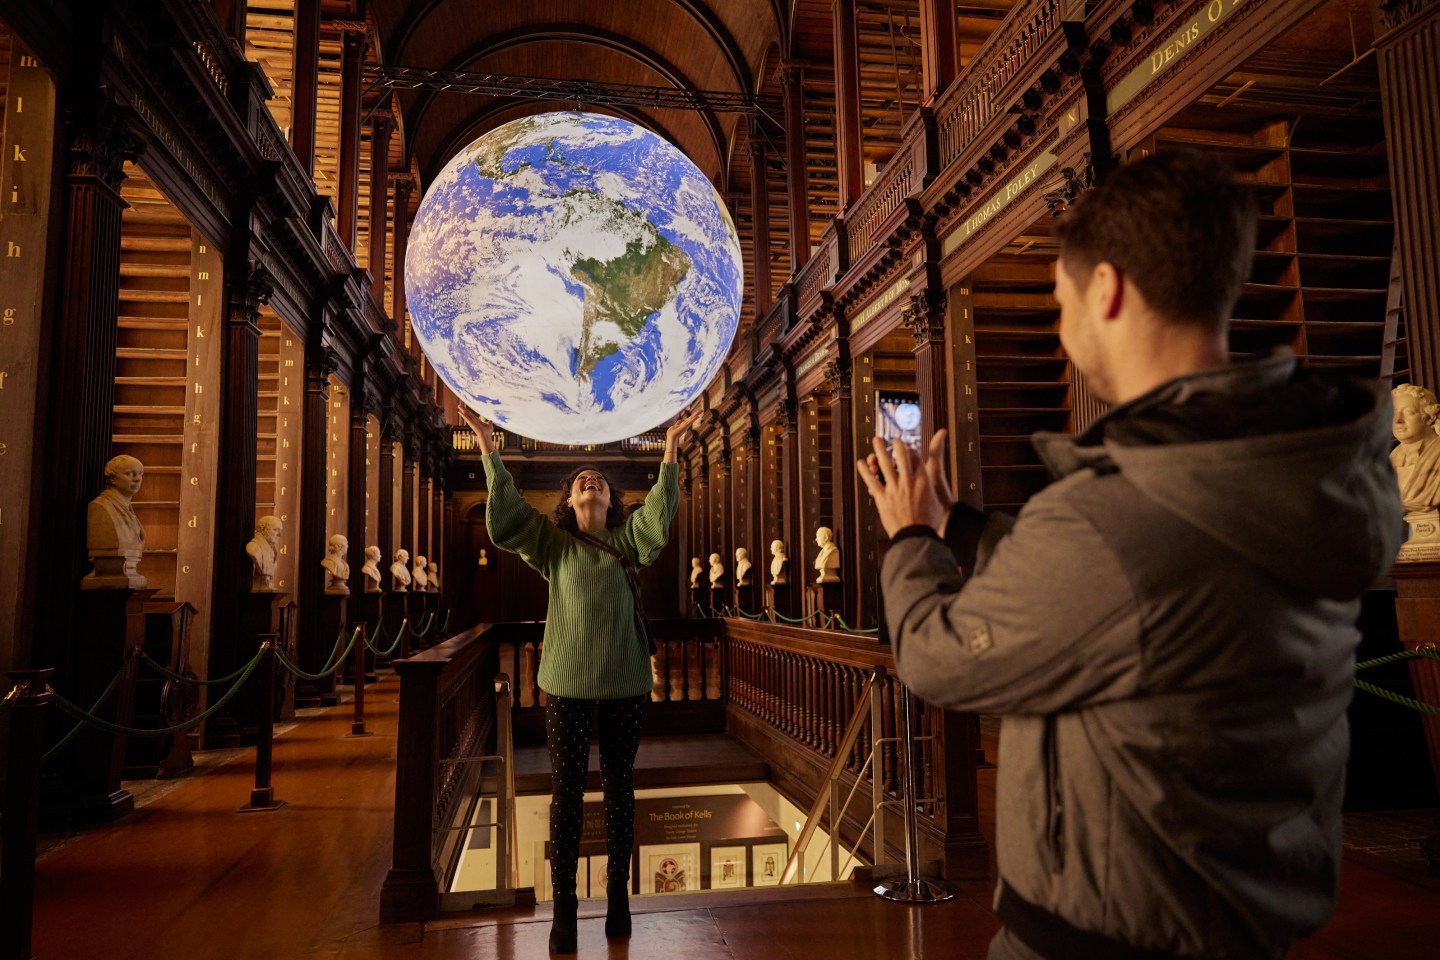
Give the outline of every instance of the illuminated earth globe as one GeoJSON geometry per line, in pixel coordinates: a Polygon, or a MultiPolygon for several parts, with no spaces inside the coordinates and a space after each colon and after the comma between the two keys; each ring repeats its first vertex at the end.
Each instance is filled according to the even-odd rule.
{"type": "Polygon", "coordinates": [[[691,161],[666,141],[629,121],[570,111],[529,117],[503,125],[471,143],[443,169],[423,199],[409,237],[405,266],[406,295],[414,329],[432,366],[465,404],[506,429],[535,439],[566,444],[604,443],[633,436],[668,420],[693,399],[717,374],[735,334],[742,296],[742,260],[734,224],[716,191],[691,161]]]}

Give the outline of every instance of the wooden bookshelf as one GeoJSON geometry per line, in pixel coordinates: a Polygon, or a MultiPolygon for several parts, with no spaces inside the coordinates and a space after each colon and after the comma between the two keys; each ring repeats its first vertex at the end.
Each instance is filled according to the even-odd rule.
{"type": "Polygon", "coordinates": [[[1203,99],[1185,110],[1142,147],[1146,149],[1189,148],[1222,157],[1256,190],[1262,213],[1253,268],[1232,317],[1230,347],[1236,358],[1263,354],[1279,346],[1289,346],[1311,367],[1341,370],[1365,377],[1380,376],[1387,308],[1391,293],[1393,226],[1382,123],[1377,110],[1358,108],[1345,114],[1263,111],[1235,104],[1222,110],[1203,99]]]}
{"type": "Polygon", "coordinates": [[[962,285],[970,288],[976,359],[976,389],[980,437],[981,493],[985,509],[1014,511],[1049,482],[1049,475],[1028,440],[1036,430],[1063,431],[1070,425],[1071,393],[1069,365],[1058,340],[1058,308],[1053,298],[1054,243],[1044,233],[1049,224],[1041,224],[1033,234],[1022,236],[981,267],[962,285]]]}
{"type": "Polygon", "coordinates": [[[133,504],[147,535],[140,572],[161,599],[175,597],[187,392],[193,389],[187,373],[192,234],[190,225],[137,166],[127,163],[120,193],[128,205],[122,214],[122,224],[116,384],[112,423],[113,453],[135,456],[145,464],[145,481],[133,504]]]}

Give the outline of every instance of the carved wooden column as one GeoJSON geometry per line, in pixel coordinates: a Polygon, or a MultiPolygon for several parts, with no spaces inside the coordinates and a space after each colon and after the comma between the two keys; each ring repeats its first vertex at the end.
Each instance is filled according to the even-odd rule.
{"type": "Polygon", "coordinates": [[[395,461],[394,448],[397,438],[394,427],[395,417],[393,411],[387,408],[381,414],[381,433],[378,487],[376,502],[378,514],[378,543],[381,553],[380,569],[382,574],[382,588],[390,589],[389,567],[393,561],[396,547],[393,524],[395,506],[394,499],[395,461]]]}
{"type": "MultiPolygon", "coordinates": [[[[847,515],[853,518],[855,533],[855,555],[851,567],[856,573],[854,600],[856,620],[852,625],[862,628],[874,627],[878,624],[879,522],[873,503],[855,475],[853,462],[846,464],[852,472],[853,496],[847,515]]],[[[850,374],[852,400],[849,424],[855,458],[867,456],[873,451],[872,440],[876,433],[876,396],[872,357],[867,353],[852,359],[850,374]]]]}
{"type": "MultiPolygon", "coordinates": [[[[252,581],[252,564],[244,549],[254,532],[256,505],[256,482],[260,306],[269,301],[274,280],[257,261],[250,261],[244,269],[226,268],[227,309],[222,342],[217,461],[214,503],[213,571],[210,610],[210,647],[207,672],[210,678],[227,676],[248,662],[255,652],[249,645],[254,638],[241,630],[242,612],[252,581]]],[[[206,744],[238,744],[238,727],[254,720],[245,714],[251,698],[241,696],[233,701],[206,725],[206,744]]],[[[295,525],[287,525],[281,537],[290,541],[298,531],[295,525]]]]}
{"type": "MultiPolygon", "coordinates": [[[[105,487],[103,466],[110,456],[115,383],[121,224],[123,165],[140,148],[129,119],[106,99],[93,105],[91,115],[71,122],[60,275],[51,354],[58,362],[51,363],[42,509],[40,559],[37,584],[37,627],[33,651],[35,662],[56,668],[55,685],[60,690],[69,682],[84,639],[74,636],[75,599],[79,582],[88,570],[86,518],[89,501],[105,487]]],[[[27,251],[7,244],[6,261],[43,258],[42,245],[27,251]]]]}
{"type": "Polygon", "coordinates": [[[385,282],[388,232],[388,202],[389,198],[388,159],[390,141],[394,123],[390,113],[378,113],[372,118],[371,153],[371,167],[368,263],[372,279],[372,291],[376,302],[384,308],[386,286],[385,282]]]}
{"type": "Polygon", "coordinates": [[[707,602],[708,567],[707,558],[712,549],[712,525],[713,507],[711,484],[711,467],[707,439],[702,436],[698,438],[696,466],[697,470],[694,480],[696,515],[695,535],[692,544],[692,558],[698,557],[701,563],[701,575],[695,580],[699,593],[692,592],[693,598],[704,606],[707,602]]]}
{"type": "MultiPolygon", "coordinates": [[[[348,584],[352,597],[364,595],[364,578],[360,571],[364,561],[364,551],[366,544],[366,513],[368,472],[366,463],[368,448],[367,439],[368,417],[376,408],[376,397],[373,389],[367,381],[367,364],[362,361],[356,364],[350,391],[350,435],[348,447],[346,523],[345,528],[349,549],[346,561],[350,569],[348,584]]],[[[352,602],[351,607],[352,617],[360,608],[352,602]]]]}
{"type": "Polygon", "coordinates": [[[46,342],[55,324],[55,297],[47,297],[46,237],[63,211],[51,201],[58,195],[55,187],[57,139],[56,88],[46,68],[19,39],[12,35],[7,94],[0,118],[10,156],[4,163],[7,190],[0,194],[0,256],[5,266],[0,272],[0,426],[0,555],[8,559],[0,568],[0,621],[10,629],[0,632],[0,662],[18,670],[31,667],[41,544],[37,524],[46,484],[37,468],[44,460],[38,412],[48,407],[45,394],[46,342]]]}
{"type": "Polygon", "coordinates": [[[978,413],[978,385],[971,287],[966,283],[950,289],[947,299],[947,350],[953,379],[948,391],[952,406],[948,420],[950,432],[949,442],[952,491],[958,500],[978,509],[982,508],[980,433],[978,413]]]}
{"type": "Polygon", "coordinates": [[[929,105],[947,88],[957,75],[957,56],[958,46],[955,4],[952,0],[919,0],[923,87],[922,103],[929,105]]]}
{"type": "Polygon", "coordinates": [[[411,556],[412,560],[417,548],[415,525],[416,470],[419,457],[419,441],[411,432],[405,439],[403,449],[401,496],[401,540],[397,549],[404,548],[411,556]]]}
{"type": "Polygon", "coordinates": [[[358,233],[359,160],[361,147],[362,73],[368,40],[363,30],[347,28],[343,32],[341,81],[338,188],[336,225],[341,241],[353,254],[356,249],[358,233]]]}
{"type": "Polygon", "coordinates": [[[428,560],[431,550],[431,508],[433,484],[433,463],[430,453],[427,449],[420,459],[420,484],[417,491],[418,505],[418,516],[416,534],[416,555],[425,555],[428,560]]]}
{"type": "Polygon", "coordinates": [[[842,214],[860,196],[865,187],[861,145],[860,88],[855,0],[833,0],[836,137],[836,160],[839,177],[839,204],[842,214]]]}
{"type": "Polygon", "coordinates": [[[767,146],[764,140],[758,136],[758,124],[752,119],[748,148],[750,161],[754,292],[755,314],[757,318],[764,318],[770,310],[772,294],[772,282],[770,264],[769,204],[767,146]]]}
{"type": "MultiPolygon", "coordinates": [[[[694,502],[692,474],[688,450],[682,449],[677,454],[681,501],[679,509],[678,540],[679,555],[676,586],[680,598],[689,598],[689,559],[692,554],[692,544],[694,536],[694,502]]],[[[682,599],[679,605],[682,616],[689,617],[695,614],[687,599],[682,599]]]]}
{"type": "MultiPolygon", "coordinates": [[[[321,606],[324,588],[324,578],[321,563],[325,555],[327,535],[327,486],[329,377],[338,369],[339,358],[332,348],[323,345],[323,334],[328,317],[323,313],[314,320],[318,327],[306,352],[302,426],[302,472],[298,535],[291,543],[297,551],[294,591],[298,608],[298,645],[299,666],[310,672],[317,672],[327,661],[335,637],[321,635],[321,606]]],[[[297,692],[297,705],[315,705],[314,687],[310,687],[310,702],[302,703],[302,696],[297,692]]]]}
{"type": "Polygon", "coordinates": [[[1440,180],[1440,157],[1435,149],[1440,140],[1440,3],[1435,0],[1380,0],[1380,26],[1390,29],[1376,40],[1397,244],[1401,267],[1411,381],[1431,389],[1440,389],[1440,264],[1434,251],[1440,234],[1440,197],[1435,189],[1440,180]]]}
{"type": "MultiPolygon", "coordinates": [[[[734,566],[733,547],[735,541],[733,491],[730,457],[731,447],[726,422],[717,419],[716,427],[719,434],[712,472],[713,514],[715,535],[711,543],[711,551],[719,554],[726,573],[723,581],[724,589],[713,596],[714,605],[717,609],[724,605],[734,578],[734,566]]],[[[705,578],[708,584],[708,554],[705,578]]]]}
{"type": "Polygon", "coordinates": [[[808,542],[803,535],[801,521],[801,484],[798,404],[794,398],[794,385],[788,378],[782,386],[782,397],[777,406],[776,424],[781,429],[779,462],[783,538],[789,560],[788,570],[789,590],[775,595],[775,605],[779,613],[792,617],[799,617],[809,567],[806,560],[808,542]]]}
{"type": "Polygon", "coordinates": [[[770,558],[762,508],[762,497],[761,448],[763,436],[758,410],[752,402],[745,420],[743,458],[735,467],[744,471],[744,484],[745,496],[744,511],[745,521],[736,534],[748,551],[752,567],[750,577],[751,587],[737,589],[737,600],[747,613],[758,613],[763,606],[763,584],[767,583],[770,558]]]}
{"type": "Polygon", "coordinates": [[[431,502],[431,539],[429,559],[440,566],[444,557],[445,543],[445,491],[442,458],[437,456],[436,460],[435,471],[432,477],[431,502]]]}
{"type": "Polygon", "coordinates": [[[874,566],[866,567],[861,561],[857,524],[859,512],[856,491],[857,475],[855,465],[857,454],[853,424],[852,380],[853,368],[846,339],[840,339],[838,358],[826,362],[824,372],[830,391],[832,498],[831,514],[835,541],[841,552],[840,576],[842,581],[841,615],[853,626],[860,626],[858,599],[868,581],[874,581],[874,566]]]}
{"type": "Polygon", "coordinates": [[[808,191],[804,118],[803,68],[798,62],[787,62],[782,68],[784,114],[786,129],[786,164],[791,250],[791,275],[797,274],[809,259],[810,249],[808,191]]]}
{"type": "Polygon", "coordinates": [[[408,242],[409,222],[408,209],[415,181],[407,176],[395,177],[394,184],[395,190],[393,228],[394,239],[393,274],[393,318],[396,323],[396,334],[400,343],[404,344],[406,335],[406,296],[404,284],[405,278],[404,266],[408,242]]]}
{"type": "Polygon", "coordinates": [[[296,0],[294,19],[292,107],[290,137],[292,149],[308,176],[313,180],[314,173],[321,11],[321,0],[296,0]]]}
{"type": "Polygon", "coordinates": [[[944,315],[946,300],[944,290],[920,288],[922,292],[910,295],[907,305],[902,308],[902,323],[911,333],[916,343],[913,352],[916,359],[916,383],[922,415],[922,438],[926,443],[938,428],[947,426],[949,406],[944,353],[944,315]]]}

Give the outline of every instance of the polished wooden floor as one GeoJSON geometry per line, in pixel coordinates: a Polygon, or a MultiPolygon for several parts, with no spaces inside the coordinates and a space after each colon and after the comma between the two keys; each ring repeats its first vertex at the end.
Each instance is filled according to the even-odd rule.
{"type": "MultiPolygon", "coordinates": [[[[241,814],[236,809],[248,800],[253,769],[246,751],[219,756],[208,773],[151,789],[135,814],[116,825],[72,838],[50,838],[38,866],[34,953],[39,960],[400,960],[544,958],[548,931],[548,905],[431,923],[382,926],[377,921],[379,892],[390,858],[397,682],[388,674],[368,695],[370,738],[349,738],[350,708],[334,708],[299,722],[276,742],[275,787],[286,805],[277,812],[241,814]]],[[[851,884],[792,889],[637,898],[633,940],[612,945],[604,939],[601,901],[581,906],[580,956],[704,960],[772,960],[946,957],[955,960],[982,957],[997,924],[989,910],[989,885],[975,882],[946,904],[914,908],[890,904],[851,884]]],[[[1362,856],[1345,862],[1339,911],[1329,926],[1291,953],[1300,960],[1433,960],[1440,955],[1440,882],[1402,875],[1362,856]]]]}

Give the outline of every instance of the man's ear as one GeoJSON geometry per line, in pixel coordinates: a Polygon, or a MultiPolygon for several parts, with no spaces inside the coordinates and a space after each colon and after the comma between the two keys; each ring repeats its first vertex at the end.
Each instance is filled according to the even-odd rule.
{"type": "Polygon", "coordinates": [[[1116,266],[1107,261],[1102,261],[1093,268],[1089,286],[1086,292],[1096,316],[1107,321],[1118,317],[1124,301],[1124,275],[1116,266]]]}

